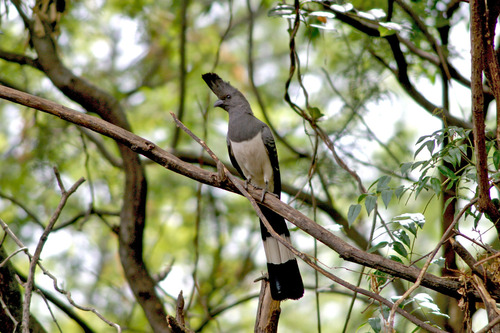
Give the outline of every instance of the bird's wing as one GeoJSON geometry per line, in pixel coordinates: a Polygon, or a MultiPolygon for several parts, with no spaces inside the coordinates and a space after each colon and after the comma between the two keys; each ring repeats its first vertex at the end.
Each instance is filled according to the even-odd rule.
{"type": "Polygon", "coordinates": [[[278,159],[276,145],[272,134],[268,126],[266,124],[262,129],[262,139],[265,147],[268,153],[269,158],[273,169],[273,178],[274,188],[273,192],[280,197],[281,191],[281,184],[279,164],[278,159]]]}

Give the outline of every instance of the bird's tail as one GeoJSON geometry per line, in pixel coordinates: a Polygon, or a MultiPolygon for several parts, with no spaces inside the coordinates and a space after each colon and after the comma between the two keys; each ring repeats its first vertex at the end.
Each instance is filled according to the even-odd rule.
{"type": "MultiPolygon", "coordinates": [[[[272,298],[278,301],[289,299],[298,299],[302,297],[304,293],[304,288],[301,276],[296,259],[292,252],[289,250],[271,235],[261,220],[260,225],[263,242],[267,260],[267,264],[272,298]]],[[[275,231],[286,240],[290,242],[290,234],[285,221],[283,217],[266,207],[260,206],[264,215],[275,231]]]]}

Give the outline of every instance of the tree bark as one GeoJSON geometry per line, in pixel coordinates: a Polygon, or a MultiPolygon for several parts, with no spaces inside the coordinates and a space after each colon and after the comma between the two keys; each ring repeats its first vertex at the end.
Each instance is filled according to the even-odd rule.
{"type": "Polygon", "coordinates": [[[256,319],[254,331],[256,333],[276,333],[278,328],[279,319],[281,311],[280,306],[280,301],[276,301],[272,299],[271,294],[269,283],[267,279],[262,279],[261,285],[261,289],[259,297],[259,306],[258,306],[256,319]]]}

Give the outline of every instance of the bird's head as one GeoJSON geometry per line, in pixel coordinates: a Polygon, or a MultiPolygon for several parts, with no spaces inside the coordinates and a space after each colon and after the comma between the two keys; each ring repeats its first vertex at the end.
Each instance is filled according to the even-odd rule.
{"type": "Polygon", "coordinates": [[[206,82],[209,87],[218,98],[213,107],[219,107],[229,112],[230,111],[245,110],[250,108],[248,102],[241,92],[239,92],[236,88],[232,87],[229,83],[222,80],[217,74],[213,73],[207,73],[202,75],[203,80],[206,82]]]}

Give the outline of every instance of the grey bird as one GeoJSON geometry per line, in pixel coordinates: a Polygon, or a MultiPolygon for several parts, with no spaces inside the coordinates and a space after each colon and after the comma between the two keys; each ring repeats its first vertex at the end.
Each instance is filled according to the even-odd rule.
{"type": "MultiPolygon", "coordinates": [[[[280,197],[281,193],[281,180],[277,152],[274,138],[268,126],[254,116],[249,103],[242,93],[223,80],[216,73],[207,73],[201,76],[209,87],[218,98],[214,105],[227,111],[229,115],[227,138],[227,143],[230,160],[235,168],[248,184],[249,183],[264,190],[262,200],[267,190],[280,197]]],[[[300,299],[304,293],[304,287],[296,259],[292,252],[274,238],[271,235],[260,220],[261,233],[267,260],[267,265],[272,298],[278,301],[289,299],[300,299]]],[[[264,215],[276,233],[290,242],[290,234],[285,221],[283,217],[263,205],[259,205],[264,215]]]]}

